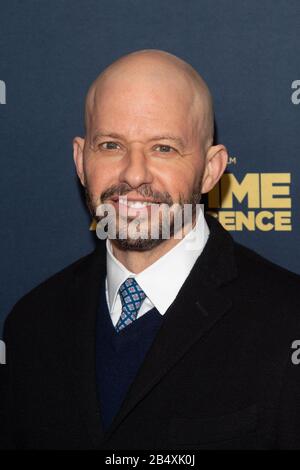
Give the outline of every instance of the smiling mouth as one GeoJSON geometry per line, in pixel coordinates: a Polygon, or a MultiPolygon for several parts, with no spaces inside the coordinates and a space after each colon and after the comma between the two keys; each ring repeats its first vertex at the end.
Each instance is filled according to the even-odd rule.
{"type": "Polygon", "coordinates": [[[112,198],[112,201],[117,204],[127,207],[137,209],[142,209],[146,207],[149,207],[161,204],[161,201],[155,201],[147,199],[128,199],[125,195],[124,197],[120,196],[112,198]]]}

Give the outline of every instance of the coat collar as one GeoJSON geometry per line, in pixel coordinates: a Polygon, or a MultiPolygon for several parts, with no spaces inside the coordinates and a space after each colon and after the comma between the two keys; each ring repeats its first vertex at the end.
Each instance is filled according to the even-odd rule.
{"type": "Polygon", "coordinates": [[[119,411],[115,417],[108,431],[104,434],[101,428],[100,413],[97,397],[96,386],[95,339],[97,306],[99,301],[100,283],[106,277],[106,260],[105,243],[97,240],[97,246],[93,253],[76,267],[69,297],[69,313],[72,317],[72,326],[74,326],[74,336],[72,328],[72,335],[75,369],[72,373],[75,379],[78,398],[90,435],[95,447],[99,447],[103,438],[108,439],[137,404],[182,357],[231,307],[231,300],[222,293],[220,287],[237,276],[237,270],[234,257],[234,243],[231,237],[216,220],[209,216],[205,216],[210,230],[210,236],[202,253],[179,292],[177,297],[166,313],[161,327],[119,411]]]}

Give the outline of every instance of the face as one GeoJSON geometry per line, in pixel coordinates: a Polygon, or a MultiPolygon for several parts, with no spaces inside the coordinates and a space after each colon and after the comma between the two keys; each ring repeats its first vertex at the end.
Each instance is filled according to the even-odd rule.
{"type": "MultiPolygon", "coordinates": [[[[150,249],[163,241],[160,237],[156,239],[120,239],[121,223],[125,208],[129,217],[138,218],[141,224],[146,223],[151,226],[151,215],[157,206],[153,205],[139,209],[137,202],[141,201],[154,204],[163,203],[170,207],[174,204],[195,203],[199,202],[206,165],[206,156],[199,133],[199,122],[192,111],[193,99],[188,90],[184,93],[181,85],[175,81],[166,83],[141,80],[126,80],[117,78],[106,83],[97,91],[86,139],[74,138],[74,157],[78,174],[86,191],[88,205],[94,217],[99,204],[112,203],[120,219],[117,225],[117,244],[125,249],[145,250],[150,249]],[[125,199],[119,196],[127,196],[127,206],[124,206],[125,199]]],[[[171,224],[171,235],[174,228],[171,224]]]]}

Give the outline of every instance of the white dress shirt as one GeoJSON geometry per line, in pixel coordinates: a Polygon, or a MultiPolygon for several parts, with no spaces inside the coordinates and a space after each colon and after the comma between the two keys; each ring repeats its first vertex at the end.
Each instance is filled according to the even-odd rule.
{"type": "Polygon", "coordinates": [[[118,292],[121,285],[128,277],[134,277],[146,296],[138,312],[137,319],[154,307],[163,316],[175,299],[178,293],[198,258],[202,252],[209,236],[209,229],[205,220],[202,210],[200,210],[196,223],[192,230],[172,248],[160,258],[141,272],[137,274],[131,272],[121,263],[116,258],[113,253],[113,248],[111,243],[108,238],[106,242],[107,256],[106,299],[113,325],[116,325],[121,314],[122,306],[120,296],[118,292]]]}

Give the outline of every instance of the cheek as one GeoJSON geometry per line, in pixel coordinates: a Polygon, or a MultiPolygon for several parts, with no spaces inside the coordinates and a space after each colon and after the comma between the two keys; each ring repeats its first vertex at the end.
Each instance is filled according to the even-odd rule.
{"type": "Polygon", "coordinates": [[[203,171],[203,164],[197,162],[196,165],[191,162],[185,161],[184,164],[180,164],[175,167],[171,168],[165,168],[164,171],[159,174],[158,179],[161,186],[173,196],[177,197],[179,193],[183,194],[187,196],[196,189],[200,189],[202,179],[203,171]]]}
{"type": "Polygon", "coordinates": [[[104,162],[97,161],[96,159],[91,158],[86,161],[85,167],[85,171],[86,183],[90,192],[94,194],[98,194],[107,189],[111,186],[115,184],[117,180],[116,177],[117,171],[116,166],[111,165],[104,162]]]}

